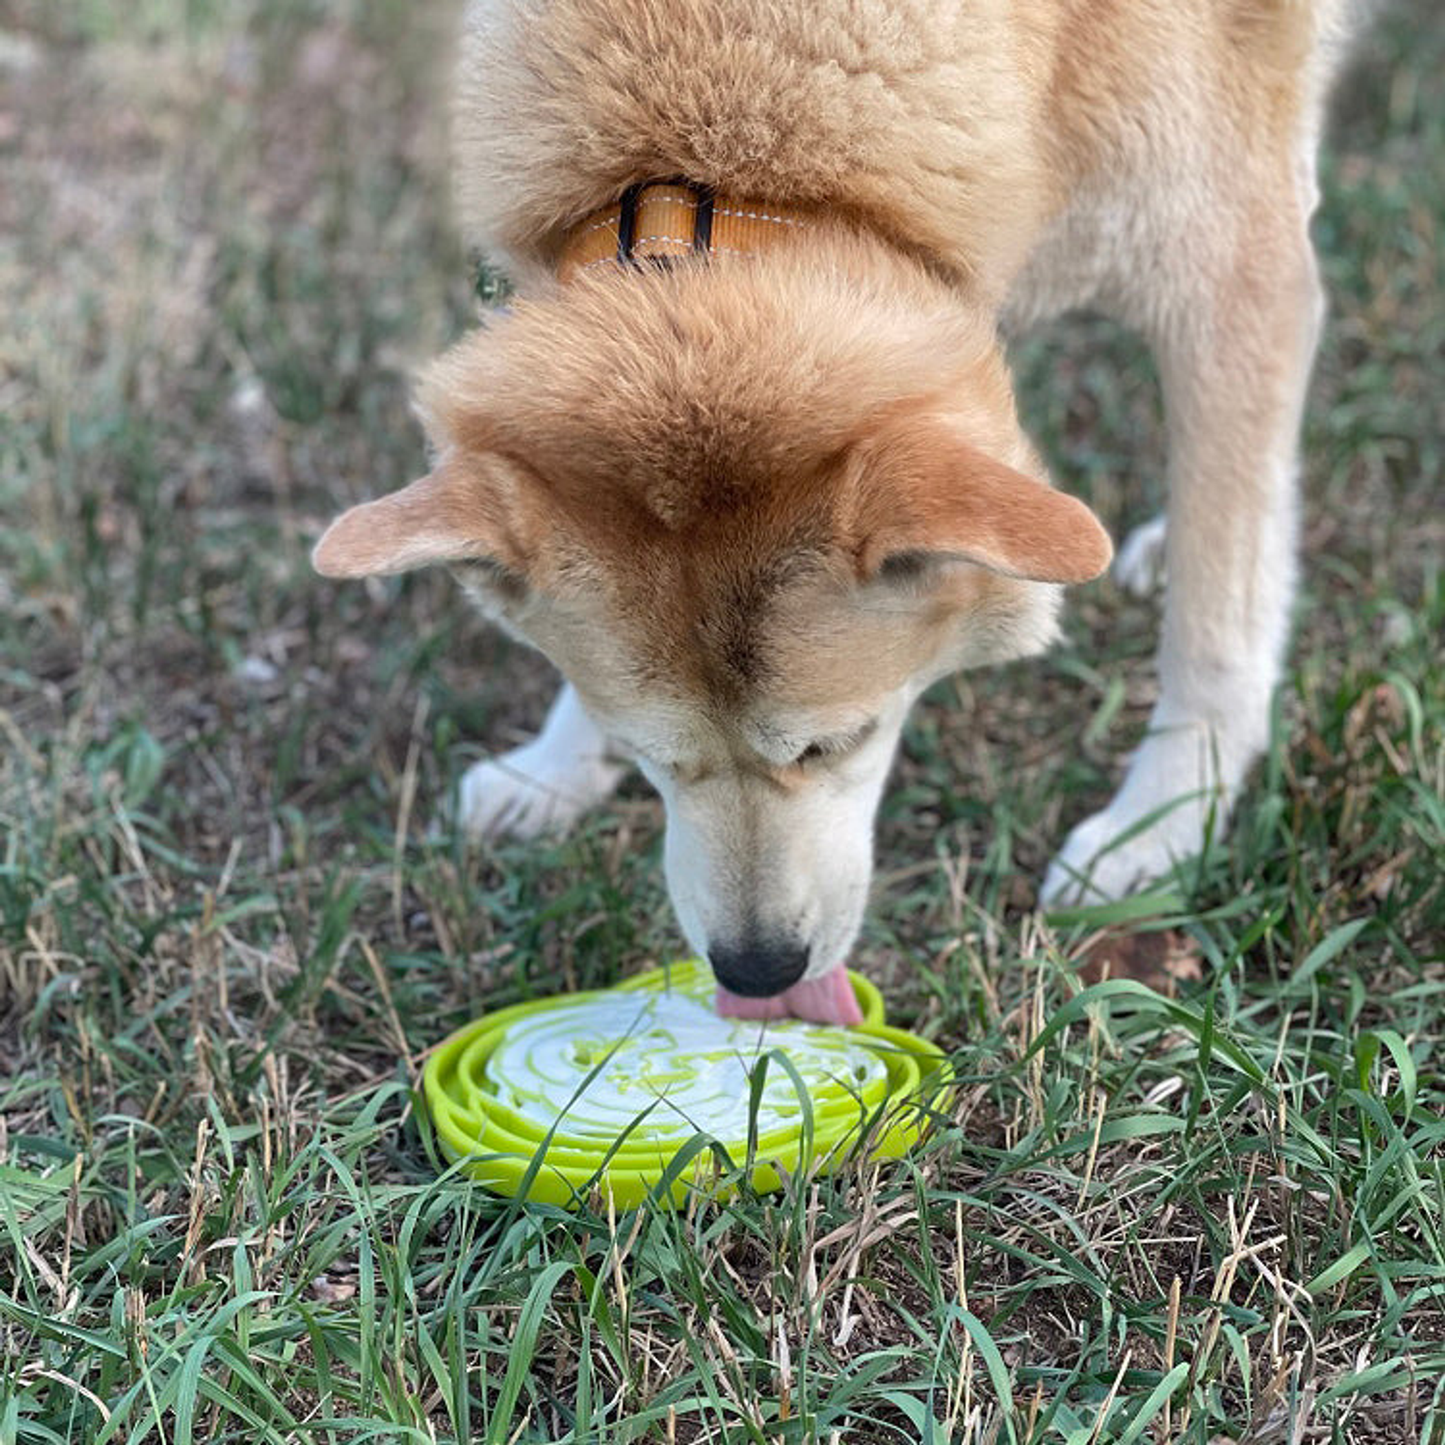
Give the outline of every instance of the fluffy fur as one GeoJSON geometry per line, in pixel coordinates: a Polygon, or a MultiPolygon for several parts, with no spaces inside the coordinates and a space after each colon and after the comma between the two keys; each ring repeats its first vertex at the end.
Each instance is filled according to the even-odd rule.
{"type": "Polygon", "coordinates": [[[907,708],[927,683],[951,669],[1036,651],[1050,639],[1060,584],[1088,579],[1107,565],[1109,544],[1086,508],[1052,490],[1017,422],[997,330],[1090,304],[1140,329],[1158,356],[1170,425],[1169,522],[1126,553],[1133,581],[1159,565],[1168,576],[1155,721],[1114,803],[1074,831],[1045,883],[1046,896],[1119,896],[1198,848],[1263,745],[1293,589],[1295,440],[1322,305],[1307,233],[1321,105],[1344,29],[1341,5],[1325,0],[477,0],[467,12],[456,124],[459,207],[468,235],[518,280],[514,313],[462,342],[424,377],[420,406],[439,458],[432,477],[339,519],[317,549],[318,567],[345,576],[450,561],[500,622],[545,651],[570,681],[537,744],[468,776],[463,802],[479,830],[564,824],[616,782],[609,747],[634,756],[668,802],[668,869],[675,905],[694,947],[768,980],[826,975],[851,945],[867,891],[872,816],[907,708]],[[766,253],[639,274],[606,267],[561,286],[552,273],[569,229],[631,184],[673,176],[812,213],[811,224],[766,253]]]}

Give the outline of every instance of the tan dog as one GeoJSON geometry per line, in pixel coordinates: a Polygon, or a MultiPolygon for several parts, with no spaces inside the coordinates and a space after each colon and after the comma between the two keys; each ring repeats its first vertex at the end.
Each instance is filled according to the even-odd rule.
{"type": "Polygon", "coordinates": [[[419,405],[438,457],[428,478],[340,517],[316,548],[318,570],[351,577],[449,562],[499,623],[545,652],[568,679],[538,740],[463,779],[463,820],[482,834],[564,826],[617,784],[617,752],[633,757],[666,801],[668,882],[684,932],[715,967],[726,1012],[847,1020],[853,1003],[840,967],[859,927],[869,882],[873,815],[909,705],[945,672],[1041,650],[1053,635],[1060,585],[1098,576],[1111,556],[1104,530],[1082,504],[1053,490],[1019,426],[996,332],[1083,305],[1135,326],[1156,350],[1171,437],[1168,519],[1144,530],[1120,555],[1127,586],[1167,570],[1159,705],[1118,797],[1073,831],[1043,885],[1046,899],[1121,896],[1197,850],[1264,744],[1294,584],[1296,435],[1322,307],[1308,232],[1322,103],[1344,24],[1337,0],[479,0],[469,8],[458,116],[459,197],[466,230],[518,283],[515,310],[457,345],[423,378],[419,405]]]}

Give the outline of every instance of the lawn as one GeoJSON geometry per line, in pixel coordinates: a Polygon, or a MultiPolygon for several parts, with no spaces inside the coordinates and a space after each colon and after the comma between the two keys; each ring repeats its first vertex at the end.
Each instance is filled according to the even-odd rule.
{"type": "MultiPolygon", "coordinates": [[[[308,546],[339,507],[399,485],[423,465],[408,376],[475,316],[475,270],[448,222],[445,93],[454,5],[379,0],[0,0],[0,1441],[549,1441],[1410,1442],[1445,1443],[1445,572],[1445,15],[1432,0],[1401,0],[1363,45],[1338,97],[1317,226],[1332,308],[1306,427],[1305,586],[1272,749],[1226,843],[1132,908],[1040,918],[1034,888],[1066,827],[1104,800],[1149,712],[1155,609],[1102,582],[1071,596],[1066,641],[1047,658],[945,684],[917,712],[880,823],[880,874],[855,965],[883,988],[891,1017],[949,1050],[960,1087],[926,1144],[905,1161],[792,1180],[783,1192],[617,1212],[596,1196],[573,1213],[494,1199],[440,1160],[413,1090],[427,1049],[485,1008],[617,980],[682,949],[660,879],[661,811],[641,783],[564,844],[470,848],[454,834],[447,795],[465,765],[534,729],[554,686],[543,664],[482,628],[441,575],[337,587],[310,574],[308,546]],[[1101,936],[1158,989],[1101,973],[1101,936]]],[[[1162,444],[1154,379],[1133,342],[1084,318],[1017,346],[1024,409],[1060,475],[1122,533],[1157,508],[1162,444]]]]}

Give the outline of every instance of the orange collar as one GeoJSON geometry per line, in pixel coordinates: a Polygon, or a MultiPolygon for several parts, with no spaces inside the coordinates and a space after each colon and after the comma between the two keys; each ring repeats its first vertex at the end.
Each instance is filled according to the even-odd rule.
{"type": "Polygon", "coordinates": [[[585,271],[607,266],[636,267],[646,260],[666,265],[671,259],[689,255],[750,254],[770,248],[785,237],[809,228],[813,216],[796,208],[763,204],[716,194],[709,188],[683,181],[643,183],[628,188],[619,201],[588,216],[566,235],[558,263],[558,277],[564,282],[585,271]]]}

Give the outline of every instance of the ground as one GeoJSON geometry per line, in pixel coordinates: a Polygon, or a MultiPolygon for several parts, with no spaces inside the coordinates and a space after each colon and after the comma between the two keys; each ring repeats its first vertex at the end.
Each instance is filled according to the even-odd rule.
{"type": "MultiPolygon", "coordinates": [[[[0,0],[0,1305],[0,1442],[253,1440],[1434,1441],[1445,1439],[1445,1148],[1440,1041],[1445,1014],[1445,519],[1439,485],[1445,437],[1445,16],[1428,0],[1402,0],[1366,41],[1340,92],[1317,229],[1333,309],[1306,428],[1305,585],[1275,739],[1226,845],[1137,905],[1041,919],[1035,884],[1067,826],[1104,800],[1148,712],[1155,608],[1104,582],[1072,594],[1065,642],[1046,659],[943,685],[918,712],[880,822],[880,878],[856,965],[883,986],[891,1016],[952,1051],[959,1094],[913,1158],[673,1211],[518,1208],[444,1172],[411,1089],[426,1049],[484,1007],[620,978],[681,948],[659,877],[659,808],[639,784],[569,843],[467,849],[451,827],[447,792],[468,761],[513,744],[539,721],[553,684],[542,664],[482,629],[440,576],[336,587],[308,572],[307,547],[336,508],[398,485],[423,464],[408,375],[474,317],[476,273],[448,223],[444,84],[454,7],[400,0],[0,0]]],[[[1155,383],[1137,346],[1085,318],[1017,348],[1025,412],[1059,474],[1122,534],[1157,508],[1161,441],[1155,383]]]]}

